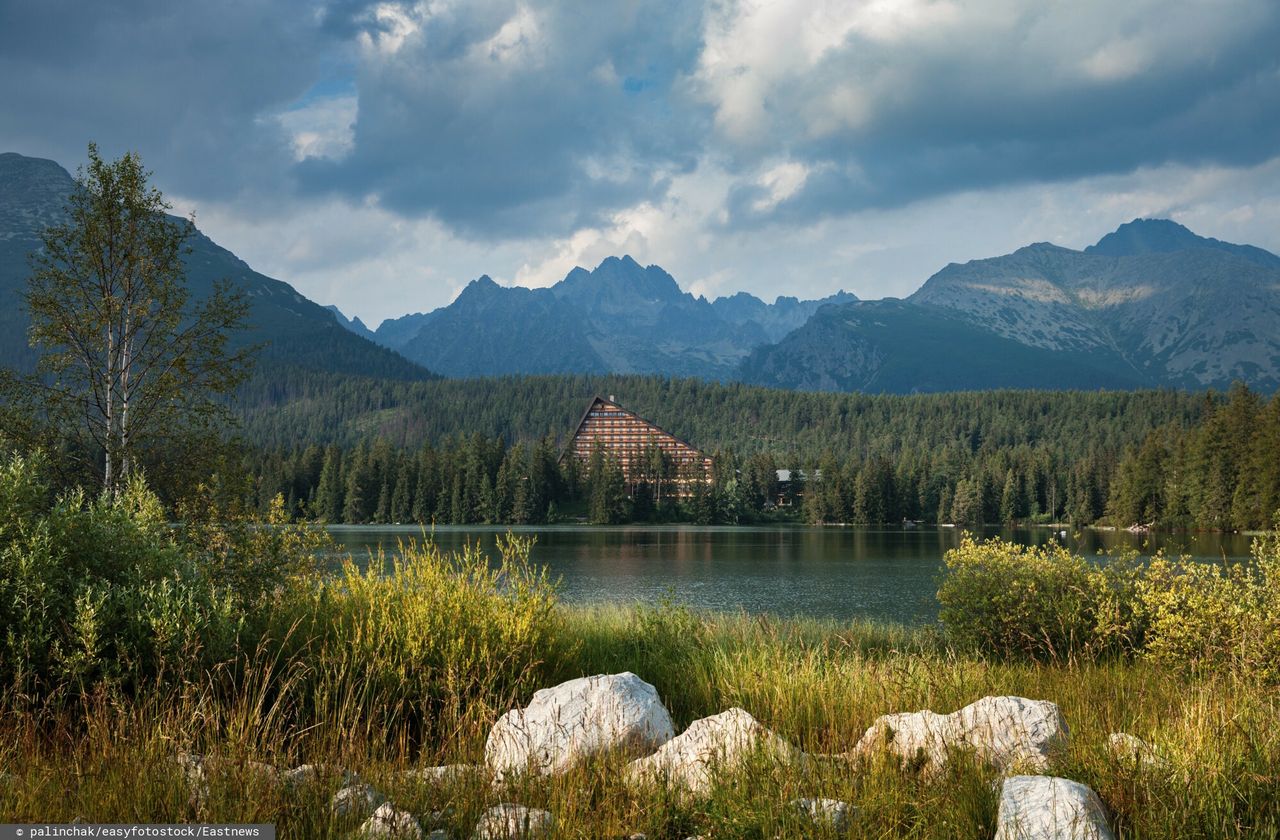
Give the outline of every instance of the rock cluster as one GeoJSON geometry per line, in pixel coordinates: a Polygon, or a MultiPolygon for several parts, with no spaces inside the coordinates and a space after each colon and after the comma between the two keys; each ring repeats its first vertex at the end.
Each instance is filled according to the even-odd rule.
{"type": "MultiPolygon", "coordinates": [[[[812,759],[738,707],[693,722],[678,736],[655,688],[630,672],[577,679],[535,693],[529,705],[503,714],[487,736],[484,766],[456,764],[405,771],[403,778],[427,785],[450,784],[469,777],[485,777],[499,788],[515,774],[546,776],[564,772],[585,759],[607,753],[636,756],[624,769],[628,784],[664,784],[683,795],[697,797],[710,793],[719,773],[737,771],[753,760],[782,767],[802,765],[812,759]]],[[[1102,802],[1090,788],[1070,780],[1042,775],[1012,775],[1024,771],[1044,772],[1070,736],[1059,707],[1050,702],[1009,696],[986,697],[947,715],[924,711],[884,715],[873,722],[851,752],[839,757],[857,762],[885,752],[934,772],[957,750],[968,751],[1003,774],[996,840],[1113,840],[1102,802]]],[[[229,766],[252,784],[280,785],[293,789],[338,777],[341,785],[329,803],[334,815],[364,819],[357,833],[360,837],[441,840],[450,836],[441,828],[427,833],[416,816],[397,807],[354,774],[308,764],[286,771],[258,762],[243,762],[229,766]]],[[[505,801],[483,812],[475,826],[471,840],[530,840],[550,835],[555,824],[551,812],[505,801]]],[[[858,813],[854,804],[834,799],[793,799],[788,806],[822,831],[849,832],[858,813]]],[[[1114,733],[1108,742],[1115,758],[1146,768],[1167,769],[1168,763],[1153,746],[1124,733],[1114,733]]],[[[178,753],[175,764],[197,805],[208,796],[208,758],[189,753],[178,753]]],[[[427,824],[439,824],[446,816],[433,811],[427,824]]]]}

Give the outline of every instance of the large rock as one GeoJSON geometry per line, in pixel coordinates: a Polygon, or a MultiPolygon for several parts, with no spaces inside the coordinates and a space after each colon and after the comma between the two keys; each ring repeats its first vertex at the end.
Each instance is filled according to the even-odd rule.
{"type": "Polygon", "coordinates": [[[540,774],[558,773],[589,756],[616,749],[646,753],[668,741],[674,734],[673,724],[654,687],[633,674],[627,672],[613,675],[601,675],[576,679],[535,693],[528,707],[509,711],[498,720],[489,734],[485,748],[485,761],[499,782],[508,774],[525,770],[540,774]]]}
{"type": "Polygon", "coordinates": [[[553,824],[552,814],[544,810],[528,808],[519,804],[503,803],[489,809],[482,814],[473,835],[473,840],[530,840],[546,836],[550,831],[553,824]]]}
{"type": "Polygon", "coordinates": [[[745,710],[734,708],[720,714],[695,721],[682,734],[666,743],[654,754],[631,763],[626,770],[628,782],[663,782],[699,795],[708,792],[712,784],[714,771],[719,769],[732,770],[757,751],[762,751],[778,762],[788,763],[803,759],[803,754],[757,721],[745,710]]]}
{"type": "Polygon", "coordinates": [[[869,727],[854,749],[855,754],[866,756],[884,748],[908,761],[921,759],[927,768],[938,769],[945,763],[949,749],[970,748],[981,759],[1003,772],[1013,770],[1044,770],[1048,765],[1052,752],[1065,743],[1069,733],[1060,710],[1055,703],[1010,696],[983,698],[949,715],[940,715],[928,710],[881,716],[869,727]]]}
{"type": "Polygon", "coordinates": [[[363,838],[389,838],[393,840],[422,840],[424,833],[419,823],[410,813],[396,809],[390,802],[385,802],[376,809],[371,817],[359,828],[358,835],[363,838]]]}
{"type": "Polygon", "coordinates": [[[1135,736],[1125,733],[1111,733],[1108,738],[1108,748],[1114,759],[1127,766],[1148,772],[1166,772],[1172,769],[1172,764],[1155,746],[1135,736]]]}
{"type": "Polygon", "coordinates": [[[825,798],[802,798],[794,800],[790,803],[792,807],[805,815],[814,825],[840,833],[847,831],[857,810],[853,804],[845,801],[825,798]]]}
{"type": "Polygon", "coordinates": [[[1001,792],[995,840],[1115,840],[1107,823],[1105,810],[1096,793],[1087,786],[1062,778],[1042,776],[1014,776],[1004,780],[1001,792]]]}
{"type": "Polygon", "coordinates": [[[337,792],[332,798],[330,804],[331,811],[336,815],[340,816],[355,815],[361,817],[367,816],[383,803],[384,799],[379,792],[370,785],[361,783],[344,787],[337,792]]]}

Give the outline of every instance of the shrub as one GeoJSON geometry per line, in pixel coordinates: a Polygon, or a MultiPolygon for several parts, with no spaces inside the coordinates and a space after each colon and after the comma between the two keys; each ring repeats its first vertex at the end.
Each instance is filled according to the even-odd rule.
{"type": "Polygon", "coordinates": [[[264,514],[244,503],[248,493],[223,485],[215,478],[212,483],[198,485],[194,493],[178,507],[177,514],[181,524],[177,537],[183,551],[207,578],[234,598],[237,608],[249,612],[268,606],[296,585],[306,584],[317,575],[319,553],[332,545],[327,532],[317,525],[290,522],[283,495],[276,494],[264,514]]]}
{"type": "Polygon", "coordinates": [[[946,554],[947,571],[938,592],[942,621],[953,642],[999,656],[1052,659],[1103,654],[1142,655],[1166,666],[1231,673],[1250,679],[1280,683],[1280,531],[1256,538],[1252,547],[1252,562],[1217,566],[1182,557],[1173,561],[1159,554],[1141,563],[1133,553],[1090,562],[1053,543],[1044,548],[1029,548],[994,539],[980,543],[966,534],[960,547],[946,554]]]}
{"type": "Polygon", "coordinates": [[[1139,605],[1149,626],[1145,648],[1147,655],[1158,662],[1192,668],[1233,672],[1270,682],[1280,681],[1280,533],[1274,532],[1253,541],[1251,563],[1220,566],[1183,560],[1178,561],[1154,560],[1138,588],[1139,605]]]}
{"type": "Polygon", "coordinates": [[[0,466],[0,625],[3,629],[0,677],[19,691],[49,690],[63,684],[80,686],[101,680],[122,684],[177,670],[185,673],[229,654],[239,620],[228,595],[179,549],[159,502],[139,477],[131,480],[122,492],[89,499],[78,490],[54,498],[44,477],[43,457],[10,454],[0,466]]]}
{"type": "Polygon", "coordinates": [[[949,551],[945,557],[946,573],[939,590],[940,618],[954,642],[999,656],[1022,655],[1037,659],[1069,657],[1095,644],[1099,598],[1089,563],[1054,542],[1044,547],[1022,546],[996,539],[978,541],[966,533],[959,548],[949,551]]]}

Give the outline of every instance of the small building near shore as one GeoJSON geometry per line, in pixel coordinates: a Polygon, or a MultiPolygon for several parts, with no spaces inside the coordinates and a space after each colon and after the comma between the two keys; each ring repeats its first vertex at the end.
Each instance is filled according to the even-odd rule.
{"type": "Polygon", "coordinates": [[[692,445],[619,405],[611,395],[609,400],[598,396],[593,399],[578,424],[565,450],[564,456],[574,458],[583,464],[587,463],[596,447],[619,465],[630,493],[640,482],[667,481],[676,496],[688,495],[692,482],[710,482],[713,459],[692,445]],[[661,477],[652,475],[649,461],[655,451],[660,452],[671,474],[661,477]]]}

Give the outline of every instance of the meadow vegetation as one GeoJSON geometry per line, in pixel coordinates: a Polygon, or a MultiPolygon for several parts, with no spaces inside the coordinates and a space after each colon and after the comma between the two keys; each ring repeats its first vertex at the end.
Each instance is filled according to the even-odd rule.
{"type": "Polygon", "coordinates": [[[323,534],[309,526],[257,520],[212,487],[179,527],[167,523],[154,496],[137,480],[115,497],[51,493],[38,458],[11,456],[0,467],[0,811],[5,821],[222,821],[275,823],[282,837],[348,837],[360,820],[330,815],[338,767],[355,771],[426,824],[466,838],[483,808],[504,800],[550,809],[562,837],[768,838],[827,836],[784,806],[798,796],[850,800],[860,808],[847,837],[991,837],[998,803],[993,773],[962,753],[939,776],[884,758],[859,768],[834,757],[791,768],[758,761],[722,777],[704,801],[622,784],[623,756],[605,756],[552,779],[519,778],[501,792],[476,775],[430,784],[405,773],[419,767],[480,760],[492,720],[542,687],[581,675],[629,670],[656,686],[678,726],[739,705],[796,746],[822,756],[847,752],[879,714],[927,708],[947,713],[988,694],[1013,694],[1057,702],[1071,729],[1070,743],[1054,758],[1051,772],[1085,783],[1099,792],[1121,837],[1280,837],[1280,672],[1275,665],[1280,640],[1280,540],[1260,538],[1252,564],[1236,567],[1197,566],[1177,559],[1079,558],[1058,547],[1031,549],[969,539],[946,559],[940,625],[920,628],[693,612],[676,604],[576,607],[557,601],[555,583],[529,561],[529,542],[510,537],[492,559],[475,550],[446,555],[426,541],[405,544],[397,559],[374,557],[322,574],[323,534]],[[195,799],[173,761],[180,749],[218,757],[206,796],[195,799]],[[1167,763],[1144,766],[1111,754],[1107,735],[1122,730],[1154,743],[1167,763]],[[255,769],[255,760],[286,769],[307,762],[329,768],[325,784],[290,786],[255,769]]]}

